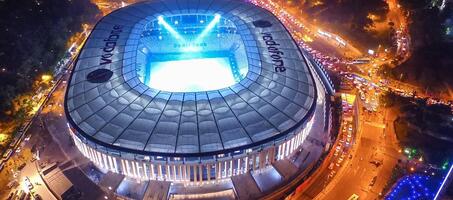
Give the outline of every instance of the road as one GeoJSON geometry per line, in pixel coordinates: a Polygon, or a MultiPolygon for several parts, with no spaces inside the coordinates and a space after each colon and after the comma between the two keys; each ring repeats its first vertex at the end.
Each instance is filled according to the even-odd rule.
{"type": "MultiPolygon", "coordinates": [[[[341,173],[345,167],[343,166],[347,166],[355,151],[356,145],[353,145],[357,139],[355,138],[360,138],[360,135],[357,135],[357,127],[355,127],[356,121],[357,120],[356,115],[357,112],[356,105],[352,105],[350,101],[344,101],[349,103],[342,106],[342,117],[341,124],[337,138],[331,150],[324,160],[322,164],[313,175],[308,178],[304,183],[300,185],[290,199],[295,199],[299,200],[304,199],[314,199],[327,185],[332,185],[337,173],[341,173]]],[[[353,96],[345,97],[345,98],[350,100],[354,98],[353,96]]]]}
{"type": "Polygon", "coordinates": [[[279,3],[275,1],[267,0],[250,0],[250,2],[261,7],[265,8],[270,11],[279,18],[282,22],[288,29],[296,40],[303,40],[310,43],[312,45],[321,46],[326,49],[329,54],[333,55],[349,57],[361,57],[362,53],[359,49],[352,45],[348,44],[347,40],[336,34],[327,32],[320,27],[314,25],[307,22],[301,17],[300,10],[294,7],[284,6],[284,3],[279,3]],[[341,45],[339,41],[345,42],[347,45],[341,45]]]}
{"type": "MultiPolygon", "coordinates": [[[[361,199],[378,199],[390,176],[393,168],[396,164],[401,156],[398,152],[399,148],[397,144],[392,122],[396,117],[395,113],[390,113],[382,108],[375,113],[363,112],[359,112],[359,124],[356,136],[356,141],[352,149],[345,152],[347,156],[340,167],[335,166],[331,170],[327,166],[339,159],[332,155],[338,142],[334,146],[332,151],[321,167],[318,168],[317,172],[298,188],[298,189],[289,199],[305,200],[306,199],[347,199],[353,194],[359,195],[361,199]],[[380,163],[379,166],[372,163],[374,161],[380,163]],[[376,177],[375,183],[371,184],[374,177],[376,177]],[[348,159],[349,155],[354,155],[348,159]]],[[[359,103],[360,110],[363,110],[363,103],[359,103]]]]}
{"type": "Polygon", "coordinates": [[[27,177],[28,177],[30,181],[33,185],[33,191],[38,194],[43,198],[41,199],[50,200],[56,200],[55,196],[52,194],[45,184],[43,180],[39,174],[36,162],[31,162],[29,161],[25,167],[23,169],[18,180],[21,180],[21,184],[18,188],[25,188],[23,180],[27,177]]]}
{"type": "Polygon", "coordinates": [[[396,143],[394,134],[391,129],[386,128],[390,120],[386,120],[384,116],[388,116],[387,111],[382,109],[381,113],[370,114],[366,113],[361,114],[360,127],[358,131],[361,136],[358,140],[357,145],[357,151],[347,167],[346,165],[343,173],[337,175],[335,183],[336,186],[340,185],[348,187],[328,187],[319,195],[314,199],[347,199],[353,194],[359,195],[361,199],[376,199],[380,198],[380,193],[386,184],[391,174],[392,170],[402,156],[398,151],[399,149],[396,143]],[[372,163],[374,161],[381,163],[379,166],[372,163]],[[372,179],[376,176],[376,181],[372,185],[372,179]]]}

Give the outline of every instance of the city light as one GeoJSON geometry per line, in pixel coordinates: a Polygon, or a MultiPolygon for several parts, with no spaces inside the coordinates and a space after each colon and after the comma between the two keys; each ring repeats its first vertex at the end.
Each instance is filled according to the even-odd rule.
{"type": "Polygon", "coordinates": [[[310,36],[306,35],[305,34],[302,38],[303,41],[306,42],[313,42],[314,41],[310,36]]]}
{"type": "Polygon", "coordinates": [[[9,136],[3,133],[0,133],[0,143],[5,141],[8,137],[9,136]]]}
{"type": "Polygon", "coordinates": [[[52,76],[50,75],[45,74],[41,76],[41,80],[44,82],[47,82],[51,80],[52,78],[52,76]]]}

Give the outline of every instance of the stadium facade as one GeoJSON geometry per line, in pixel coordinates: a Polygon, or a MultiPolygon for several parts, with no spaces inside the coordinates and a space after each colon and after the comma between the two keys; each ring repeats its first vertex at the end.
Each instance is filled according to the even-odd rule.
{"type": "Polygon", "coordinates": [[[106,16],[98,22],[81,50],[70,78],[65,99],[65,110],[72,138],[80,152],[100,168],[142,180],[164,180],[176,182],[213,182],[267,167],[277,160],[286,159],[299,149],[312,126],[317,97],[316,83],[314,79],[315,72],[309,68],[307,59],[302,53],[289,33],[273,14],[252,4],[233,0],[169,0],[137,3],[120,9],[106,16]]]}

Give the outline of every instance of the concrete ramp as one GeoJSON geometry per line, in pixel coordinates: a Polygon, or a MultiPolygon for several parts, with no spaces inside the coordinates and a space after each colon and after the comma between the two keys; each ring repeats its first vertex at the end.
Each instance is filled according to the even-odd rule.
{"type": "Polygon", "coordinates": [[[158,181],[150,180],[147,186],[144,196],[143,195],[143,200],[166,200],[168,195],[169,187],[170,189],[171,182],[163,181],[158,181]]]}
{"type": "Polygon", "coordinates": [[[235,189],[239,199],[241,200],[256,199],[260,196],[261,196],[261,192],[254,179],[250,173],[245,173],[247,174],[237,175],[239,176],[234,176],[231,178],[233,182],[234,186],[235,189]]]}

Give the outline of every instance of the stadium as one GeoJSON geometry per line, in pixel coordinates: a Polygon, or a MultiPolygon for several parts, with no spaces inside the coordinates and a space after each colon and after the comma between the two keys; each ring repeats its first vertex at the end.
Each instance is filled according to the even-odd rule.
{"type": "Polygon", "coordinates": [[[302,53],[288,31],[273,14],[250,3],[232,0],[190,0],[174,1],[170,0],[137,3],[117,10],[101,19],[93,29],[78,56],[67,89],[65,99],[65,110],[72,138],[79,151],[99,168],[140,180],[162,180],[174,182],[200,182],[209,183],[249,172],[268,168],[275,162],[288,158],[300,149],[310,132],[321,128],[313,126],[316,116],[316,108],[324,103],[318,73],[307,56],[302,53]]]}

